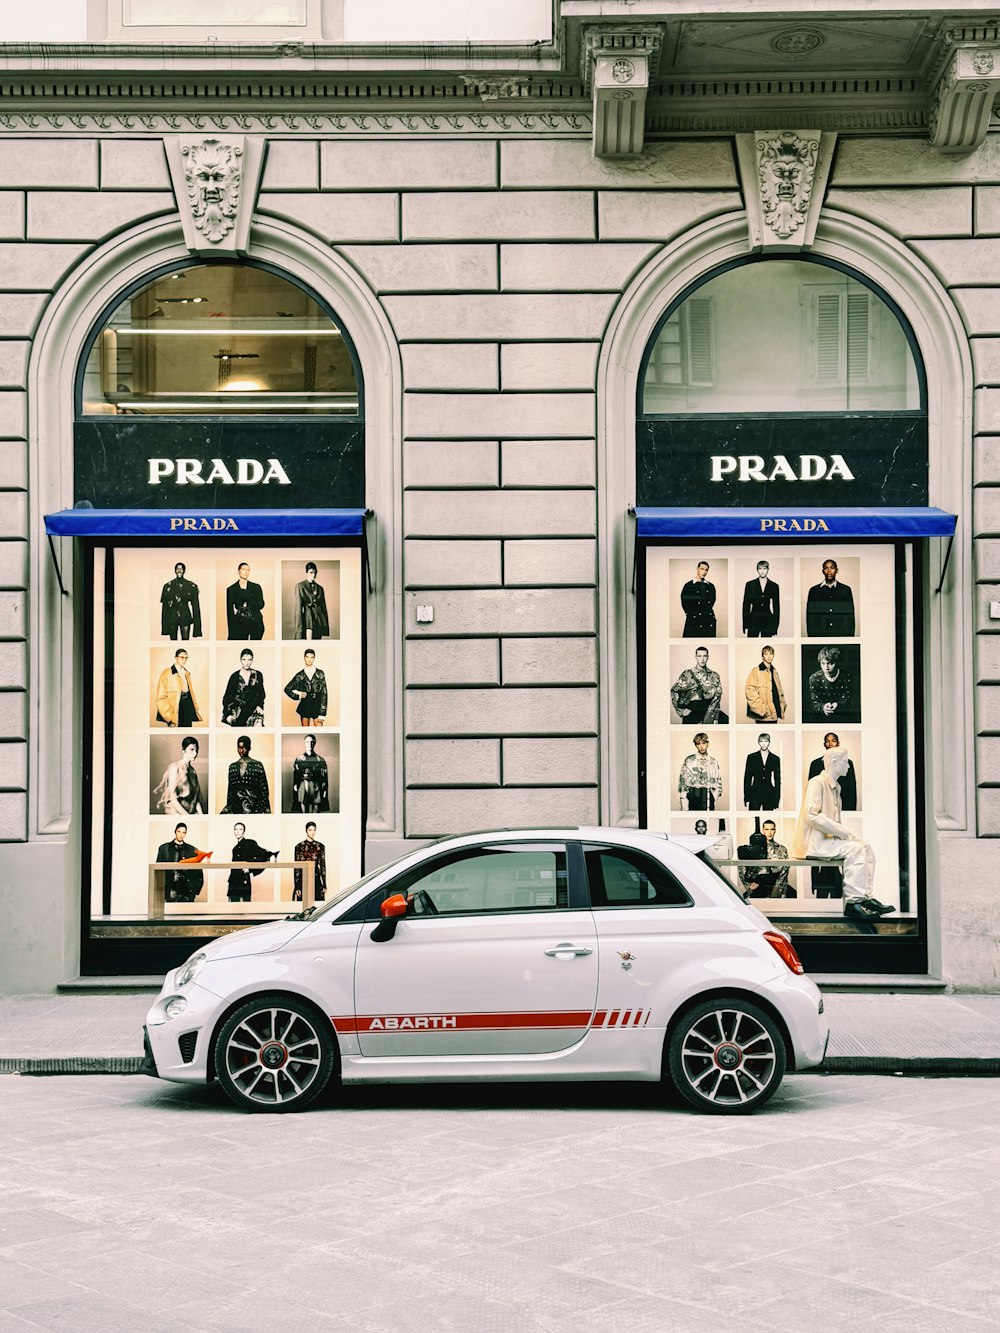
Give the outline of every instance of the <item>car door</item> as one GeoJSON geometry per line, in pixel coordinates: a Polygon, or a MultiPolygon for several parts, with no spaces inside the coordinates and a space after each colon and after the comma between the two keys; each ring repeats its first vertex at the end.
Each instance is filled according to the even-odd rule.
{"type": "Polygon", "coordinates": [[[528,1055],[561,1051],[584,1038],[593,1018],[598,978],[596,932],[588,904],[579,848],[551,841],[511,842],[493,841],[441,855],[411,870],[373,896],[370,920],[360,934],[355,961],[355,1008],[360,1050],[364,1056],[528,1055]],[[407,895],[408,909],[391,938],[371,938],[382,900],[399,892],[407,895]]]}
{"type": "Polygon", "coordinates": [[[663,996],[662,983],[677,974],[697,949],[705,950],[706,930],[711,927],[679,879],[662,863],[636,847],[589,843],[583,845],[593,912],[599,944],[600,987],[597,1026],[603,1029],[640,1029],[657,1022],[653,1007],[655,995],[663,996]]]}

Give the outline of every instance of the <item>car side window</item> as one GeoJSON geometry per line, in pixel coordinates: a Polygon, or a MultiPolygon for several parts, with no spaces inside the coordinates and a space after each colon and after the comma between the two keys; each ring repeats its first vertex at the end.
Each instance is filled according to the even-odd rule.
{"type": "Polygon", "coordinates": [[[565,849],[560,846],[494,846],[463,850],[389,883],[378,893],[374,915],[385,897],[403,892],[409,901],[407,917],[457,914],[480,914],[554,910],[567,907],[568,897],[567,863],[565,849]]]}
{"type": "Polygon", "coordinates": [[[677,879],[660,863],[642,853],[629,848],[587,846],[584,850],[593,908],[652,906],[689,906],[692,900],[677,879]]]}

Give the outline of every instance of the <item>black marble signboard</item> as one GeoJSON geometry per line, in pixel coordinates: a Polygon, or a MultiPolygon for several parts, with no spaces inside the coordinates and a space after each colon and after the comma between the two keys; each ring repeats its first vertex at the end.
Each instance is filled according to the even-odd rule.
{"type": "Polygon", "coordinates": [[[637,422],[637,504],[657,506],[753,507],[825,507],[926,505],[928,494],[927,422],[923,414],[858,416],[662,418],[637,422]]]}
{"type": "Polygon", "coordinates": [[[184,421],[95,419],[75,423],[75,500],[89,502],[94,508],[199,509],[363,507],[364,503],[364,426],[355,422],[184,421]]]}

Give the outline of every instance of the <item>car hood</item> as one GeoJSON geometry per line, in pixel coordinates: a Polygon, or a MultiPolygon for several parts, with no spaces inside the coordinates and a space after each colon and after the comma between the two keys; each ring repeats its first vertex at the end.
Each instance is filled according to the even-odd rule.
{"type": "Polygon", "coordinates": [[[209,961],[274,952],[281,949],[305,929],[309,922],[301,921],[283,920],[235,931],[216,939],[202,949],[209,961]]]}

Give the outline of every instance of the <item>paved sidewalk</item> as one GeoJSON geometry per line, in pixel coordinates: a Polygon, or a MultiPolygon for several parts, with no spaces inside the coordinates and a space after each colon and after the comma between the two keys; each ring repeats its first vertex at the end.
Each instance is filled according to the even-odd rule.
{"type": "MultiPolygon", "coordinates": [[[[1000,995],[935,995],[832,993],[824,997],[833,1035],[823,1069],[840,1073],[884,1072],[1000,1074],[1000,995]]],[[[0,1073],[131,1073],[137,1071],[142,1055],[141,1025],[152,996],[145,994],[117,995],[55,995],[0,997],[0,1073]]]]}

